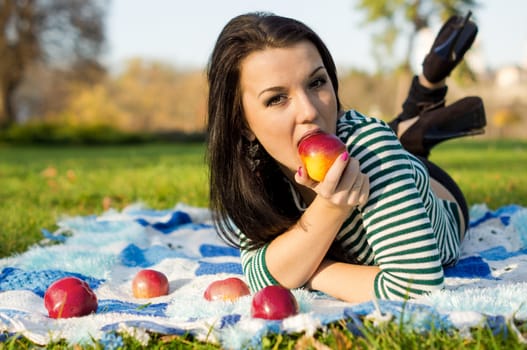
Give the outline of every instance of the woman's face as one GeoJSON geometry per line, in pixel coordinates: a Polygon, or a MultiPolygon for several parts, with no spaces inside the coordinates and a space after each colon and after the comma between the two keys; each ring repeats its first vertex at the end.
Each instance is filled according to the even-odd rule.
{"type": "Polygon", "coordinates": [[[269,154],[292,173],[296,172],[298,168],[302,163],[297,152],[297,145],[299,141],[305,134],[317,129],[334,134],[336,130],[337,112],[337,101],[333,86],[316,47],[310,41],[303,41],[293,46],[285,48],[267,48],[261,51],[253,52],[241,62],[241,73],[240,82],[243,108],[251,133],[250,137],[256,137],[269,154]]]}

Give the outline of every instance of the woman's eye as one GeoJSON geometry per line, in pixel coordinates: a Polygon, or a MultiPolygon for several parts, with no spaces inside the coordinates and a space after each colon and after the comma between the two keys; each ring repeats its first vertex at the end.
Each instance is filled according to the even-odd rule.
{"type": "Polygon", "coordinates": [[[267,106],[271,106],[278,105],[282,103],[286,100],[287,97],[284,95],[278,95],[270,98],[266,103],[267,106]]]}
{"type": "Polygon", "coordinates": [[[313,88],[317,88],[322,86],[326,84],[327,80],[324,78],[318,78],[314,80],[313,80],[310,85],[313,88]]]}

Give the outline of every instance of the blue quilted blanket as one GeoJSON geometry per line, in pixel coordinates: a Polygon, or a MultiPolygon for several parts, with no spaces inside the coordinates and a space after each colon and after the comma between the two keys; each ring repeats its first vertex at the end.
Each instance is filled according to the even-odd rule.
{"type": "Polygon", "coordinates": [[[269,332],[304,332],[309,335],[329,323],[345,318],[360,321],[359,315],[381,320],[391,318],[420,329],[444,327],[465,330],[475,326],[487,325],[494,329],[502,329],[512,318],[527,319],[527,209],[516,205],[506,206],[493,211],[482,205],[472,206],[470,228],[462,247],[462,257],[457,265],[446,269],[446,289],[407,303],[375,300],[358,304],[345,303],[322,294],[299,289],[293,291],[300,305],[300,314],[280,321],[267,321],[250,317],[250,295],[233,302],[206,301],[202,294],[211,281],[232,276],[242,277],[239,252],[223,243],[215,233],[208,210],[180,204],[169,210],[152,210],[137,203],[119,212],[111,210],[99,216],[65,218],[58,222],[58,229],[53,232],[42,229],[43,241],[22,254],[0,259],[0,340],[18,332],[39,345],[64,338],[70,343],[113,342],[118,332],[126,332],[146,344],[150,333],[175,334],[193,333],[198,339],[221,344],[227,348],[239,349],[258,345],[263,335],[269,332]],[[65,319],[49,319],[43,301],[43,294],[52,282],[64,276],[76,276],[86,281],[96,293],[99,303],[97,312],[88,316],[65,319]],[[166,296],[145,300],[132,297],[131,282],[136,272],[145,267],[165,272],[170,282],[170,293],[166,296]]]}

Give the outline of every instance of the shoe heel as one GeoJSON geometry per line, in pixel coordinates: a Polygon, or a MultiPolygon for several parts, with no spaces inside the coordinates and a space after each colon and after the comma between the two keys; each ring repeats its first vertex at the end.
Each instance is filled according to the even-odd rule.
{"type": "Polygon", "coordinates": [[[478,28],[474,22],[470,21],[471,14],[470,10],[467,15],[463,18],[456,16],[452,16],[443,26],[435,40],[430,51],[425,57],[423,64],[423,75],[432,83],[438,82],[446,78],[462,59],[464,55],[472,45],[478,32],[478,28]]]}
{"type": "Polygon", "coordinates": [[[484,107],[481,99],[474,97],[467,97],[457,102],[459,106],[463,106],[464,110],[463,113],[452,113],[453,115],[457,115],[455,119],[451,118],[444,121],[444,123],[437,125],[437,126],[426,131],[423,136],[423,144],[426,149],[429,149],[441,142],[456,138],[479,135],[484,133],[484,128],[486,125],[486,117],[484,107]],[[468,109],[465,106],[472,104],[472,108],[468,109]]]}
{"type": "MultiPolygon", "coordinates": [[[[429,155],[431,148],[440,143],[451,139],[482,134],[486,125],[486,119],[483,101],[478,96],[470,96],[459,100],[448,106],[431,110],[422,111],[418,117],[417,121],[399,136],[399,139],[404,148],[414,155],[425,157],[429,155]]],[[[394,123],[393,128],[398,129],[398,123],[394,123]]]]}
{"type": "Polygon", "coordinates": [[[484,129],[482,128],[480,129],[473,129],[465,131],[453,132],[449,132],[438,134],[427,135],[423,138],[423,142],[424,148],[429,150],[438,144],[445,141],[453,139],[465,137],[470,136],[476,136],[484,133],[484,129]]]}
{"type": "Polygon", "coordinates": [[[466,50],[466,47],[471,45],[477,32],[477,27],[474,25],[470,25],[469,19],[473,13],[470,10],[465,17],[462,24],[460,25],[458,29],[454,31],[444,43],[434,49],[434,52],[439,56],[445,60],[454,62],[458,60],[458,57],[463,55],[466,50]]]}

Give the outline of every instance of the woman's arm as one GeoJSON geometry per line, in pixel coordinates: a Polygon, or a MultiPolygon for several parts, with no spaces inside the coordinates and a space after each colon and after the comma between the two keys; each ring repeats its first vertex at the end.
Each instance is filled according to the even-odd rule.
{"type": "MultiPolygon", "coordinates": [[[[424,201],[428,200],[425,194],[429,192],[429,180],[425,170],[421,164],[404,150],[390,128],[384,123],[356,114],[349,114],[350,121],[361,120],[358,124],[341,124],[340,133],[349,136],[350,154],[360,161],[362,171],[367,174],[370,180],[370,197],[362,212],[363,235],[367,238],[369,250],[357,252],[357,256],[371,252],[375,263],[381,269],[373,281],[373,287],[376,297],[386,299],[402,299],[419,295],[442,288],[444,280],[443,271],[435,233],[432,227],[430,218],[437,213],[427,211],[424,201]]],[[[342,247],[354,247],[354,241],[339,237],[342,247]]]]}
{"type": "Polygon", "coordinates": [[[322,198],[316,197],[297,223],[288,231],[275,238],[269,245],[266,252],[265,260],[270,273],[283,286],[289,288],[296,288],[305,284],[319,266],[331,245],[340,227],[348,214],[340,208],[332,205],[322,198]]]}
{"type": "MultiPolygon", "coordinates": [[[[376,121],[364,119],[359,130],[352,130],[348,133],[356,132],[350,148],[354,165],[346,166],[347,175],[332,167],[330,179],[312,186],[318,194],[299,223],[257,252],[242,253],[242,263],[253,289],[258,289],[268,284],[281,284],[292,289],[306,284],[311,288],[323,291],[338,298],[351,301],[365,300],[374,295],[384,299],[399,299],[416,296],[443,287],[443,272],[435,236],[416,183],[414,165],[388,126],[376,121]],[[358,235],[361,240],[365,235],[368,245],[355,252],[358,256],[365,254],[375,257],[370,263],[375,263],[378,267],[323,261],[329,248],[335,237],[344,249],[351,249],[361,243],[351,237],[358,235]],[[338,230],[351,211],[351,203],[358,204],[356,194],[351,189],[358,175],[366,179],[369,198],[361,204],[362,228],[352,228],[357,234],[337,236],[338,230]],[[362,171],[354,169],[359,160],[362,171]],[[338,215],[339,207],[345,216],[338,215]],[[308,224],[300,226],[303,219],[308,224]],[[343,192],[338,186],[348,189],[343,192]],[[338,210],[332,213],[329,208],[338,210]],[[334,187],[329,184],[334,181],[334,187]]],[[[299,179],[297,174],[297,182],[302,183],[306,179],[299,179]]]]}
{"type": "Polygon", "coordinates": [[[309,179],[305,171],[301,169],[295,174],[295,180],[315,192],[315,197],[296,224],[275,238],[265,246],[255,251],[246,251],[242,249],[242,265],[252,290],[257,290],[269,284],[280,284],[288,288],[297,288],[303,286],[313,275],[326,255],[340,228],[354,207],[366,203],[369,191],[369,182],[366,176],[360,172],[358,160],[350,159],[347,153],[343,153],[335,162],[322,182],[317,183],[309,179]]]}
{"type": "Polygon", "coordinates": [[[378,266],[357,265],[329,260],[324,260],[305,287],[320,291],[339,299],[350,302],[362,302],[370,300],[374,297],[375,293],[373,288],[375,279],[380,270],[378,266]]]}
{"type": "Polygon", "coordinates": [[[289,230],[275,238],[269,245],[266,252],[265,258],[269,271],[280,284],[289,288],[295,288],[303,286],[315,272],[326,255],[340,228],[354,207],[366,203],[369,191],[369,183],[367,177],[360,172],[360,165],[356,159],[350,159],[346,151],[335,162],[326,175],[323,181],[319,183],[312,181],[307,175],[306,171],[301,168],[295,175],[295,180],[300,184],[312,189],[316,195],[297,223],[289,230]]]}

